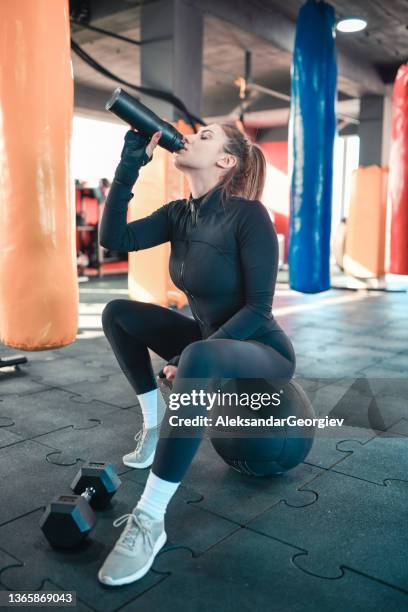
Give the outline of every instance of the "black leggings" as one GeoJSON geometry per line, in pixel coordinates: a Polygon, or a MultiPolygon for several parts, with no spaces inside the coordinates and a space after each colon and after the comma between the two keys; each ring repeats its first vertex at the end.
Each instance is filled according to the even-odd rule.
{"type": "MultiPolygon", "coordinates": [[[[201,331],[195,320],[174,310],[149,303],[117,298],[106,305],[102,314],[103,329],[122,370],[137,394],[142,394],[157,387],[148,348],[165,360],[181,354],[176,377],[173,383],[172,393],[187,393],[187,380],[193,378],[196,389],[199,380],[199,388],[208,391],[216,379],[239,379],[243,378],[264,379],[291,379],[295,369],[295,358],[289,359],[271,346],[252,340],[217,339],[211,340],[202,339],[201,331]]],[[[152,468],[154,474],[167,481],[181,482],[197,450],[204,432],[204,427],[194,428],[194,437],[181,437],[177,427],[170,428],[167,418],[173,414],[168,409],[163,422],[152,468]]],[[[192,406],[180,406],[177,412],[178,418],[191,417],[203,412],[203,407],[192,412],[192,406]]],[[[289,353],[293,355],[291,344],[284,334],[279,334],[279,347],[286,338],[289,353]]]]}

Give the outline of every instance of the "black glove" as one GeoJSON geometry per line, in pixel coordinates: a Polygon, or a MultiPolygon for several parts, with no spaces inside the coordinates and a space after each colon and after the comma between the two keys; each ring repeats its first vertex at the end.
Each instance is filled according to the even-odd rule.
{"type": "Polygon", "coordinates": [[[132,187],[138,177],[140,168],[150,162],[152,158],[147,155],[146,148],[150,140],[150,139],[132,130],[128,130],[125,136],[123,149],[121,155],[121,160],[116,170],[114,179],[119,181],[122,183],[132,187]]]}

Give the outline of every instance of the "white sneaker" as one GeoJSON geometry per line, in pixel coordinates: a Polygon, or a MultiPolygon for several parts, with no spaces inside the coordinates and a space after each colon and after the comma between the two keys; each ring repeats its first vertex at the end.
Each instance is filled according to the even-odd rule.
{"type": "Polygon", "coordinates": [[[156,448],[159,437],[160,423],[156,426],[148,429],[144,427],[136,434],[135,439],[137,443],[136,448],[133,452],[127,454],[122,458],[124,465],[134,468],[142,469],[152,466],[156,448]]]}
{"type": "Polygon", "coordinates": [[[106,585],[117,586],[131,583],[143,577],[149,570],[157,554],[166,542],[167,536],[164,527],[164,520],[156,520],[135,507],[132,513],[123,515],[113,522],[115,528],[126,522],[126,526],[98,573],[98,580],[106,585]]]}

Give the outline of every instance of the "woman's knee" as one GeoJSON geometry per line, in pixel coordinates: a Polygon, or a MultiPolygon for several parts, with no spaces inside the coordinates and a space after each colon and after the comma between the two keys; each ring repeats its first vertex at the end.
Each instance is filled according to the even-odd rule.
{"type": "Polygon", "coordinates": [[[123,309],[123,305],[127,301],[123,299],[114,299],[106,304],[102,312],[102,325],[104,330],[110,327],[117,318],[119,314],[123,309]]]}
{"type": "Polygon", "coordinates": [[[287,359],[289,363],[288,373],[288,377],[292,378],[294,375],[296,368],[296,356],[294,348],[292,343],[290,339],[288,338],[288,351],[287,359]]]}
{"type": "Polygon", "coordinates": [[[190,377],[193,376],[197,378],[215,375],[217,370],[217,353],[214,341],[204,340],[199,340],[191,343],[185,347],[181,354],[178,366],[178,375],[186,375],[190,377]]]}

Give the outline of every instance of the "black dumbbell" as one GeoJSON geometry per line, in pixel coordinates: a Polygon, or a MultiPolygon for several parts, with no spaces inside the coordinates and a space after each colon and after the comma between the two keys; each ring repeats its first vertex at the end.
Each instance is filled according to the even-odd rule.
{"type": "Polygon", "coordinates": [[[40,526],[47,539],[53,547],[64,548],[75,548],[85,539],[96,523],[96,516],[92,509],[101,510],[107,506],[119,487],[121,482],[112,465],[107,463],[88,462],[82,466],[72,483],[71,488],[76,495],[62,495],[55,498],[47,507],[40,520],[40,526]]]}

